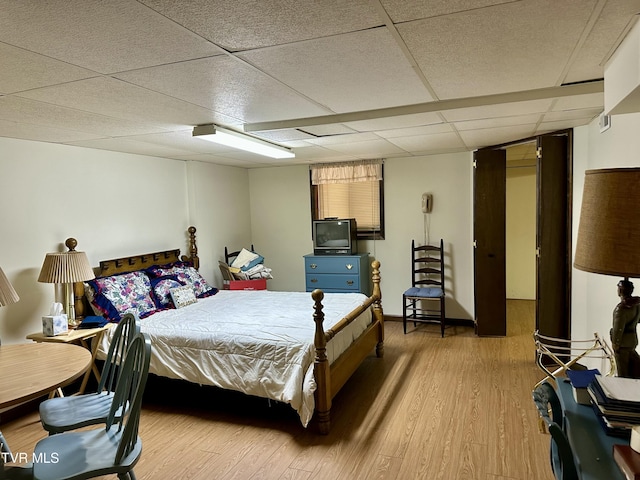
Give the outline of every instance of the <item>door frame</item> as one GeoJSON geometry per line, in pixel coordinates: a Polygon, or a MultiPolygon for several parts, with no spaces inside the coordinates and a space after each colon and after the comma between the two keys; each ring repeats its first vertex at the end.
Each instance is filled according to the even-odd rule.
{"type": "MultiPolygon", "coordinates": [[[[567,196],[562,200],[566,210],[566,223],[562,226],[566,233],[566,262],[567,274],[566,281],[560,286],[562,290],[561,294],[566,305],[564,323],[559,330],[561,334],[560,338],[570,339],[571,331],[571,291],[572,239],[572,224],[573,210],[572,206],[573,184],[573,129],[567,129],[527,138],[494,146],[486,147],[480,150],[489,150],[504,149],[519,144],[535,141],[537,146],[539,137],[563,135],[567,137],[566,159],[567,165],[567,196]]],[[[485,301],[474,287],[474,302],[477,314],[478,304],[485,301]]],[[[538,296],[536,291],[536,311],[535,328],[538,329],[539,325],[538,296]]],[[[540,211],[539,205],[541,201],[537,193],[536,200],[536,212],[540,211]]],[[[478,193],[474,186],[473,199],[475,203],[478,193]]],[[[540,219],[537,217],[536,235],[538,235],[540,219]]],[[[536,267],[536,286],[538,283],[538,271],[536,267]]],[[[474,253],[474,272],[476,268],[476,259],[474,253]]],[[[506,305],[506,291],[504,301],[506,305]]],[[[478,332],[478,327],[476,323],[476,332],[478,332]]],[[[537,165],[541,161],[537,159],[537,165]]],[[[484,192],[485,195],[491,192],[484,192]]],[[[504,274],[506,280],[506,270],[504,274]]]]}

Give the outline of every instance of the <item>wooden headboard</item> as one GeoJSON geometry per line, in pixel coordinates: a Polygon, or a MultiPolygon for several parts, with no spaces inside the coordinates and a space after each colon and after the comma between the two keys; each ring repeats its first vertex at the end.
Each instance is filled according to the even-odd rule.
{"type": "MultiPolygon", "coordinates": [[[[143,254],[102,261],[101,260],[98,267],[93,269],[96,277],[107,276],[141,270],[156,265],[163,265],[179,261],[187,262],[199,270],[199,258],[197,254],[196,235],[196,227],[190,226],[187,231],[189,244],[188,249],[189,254],[180,256],[180,249],[175,249],[143,254]]],[[[82,282],[79,282],[74,285],[74,300],[76,312],[76,317],[81,319],[86,315],[91,313],[91,308],[84,294],[84,286],[82,282]]]]}

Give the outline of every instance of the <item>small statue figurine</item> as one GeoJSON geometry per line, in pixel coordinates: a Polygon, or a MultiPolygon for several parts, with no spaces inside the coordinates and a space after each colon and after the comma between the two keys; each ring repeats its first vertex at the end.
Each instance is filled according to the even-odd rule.
{"type": "Polygon", "coordinates": [[[636,328],[640,318],[640,297],[636,297],[632,296],[633,290],[633,283],[626,278],[618,283],[618,295],[622,301],[615,307],[613,314],[613,326],[610,333],[615,359],[617,366],[617,374],[620,377],[635,378],[640,378],[640,356],[636,351],[638,340],[636,328]]]}

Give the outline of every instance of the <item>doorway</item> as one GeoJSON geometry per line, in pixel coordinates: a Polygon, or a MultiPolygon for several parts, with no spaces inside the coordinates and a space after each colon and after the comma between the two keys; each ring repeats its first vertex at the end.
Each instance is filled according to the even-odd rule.
{"type": "Polygon", "coordinates": [[[566,130],[480,150],[474,152],[474,253],[475,319],[476,333],[480,336],[503,336],[507,334],[506,315],[507,290],[506,285],[506,190],[507,148],[523,145],[523,151],[531,147],[530,143],[535,143],[536,163],[536,216],[535,271],[536,329],[545,335],[561,338],[570,338],[570,306],[571,240],[572,130],[566,130]]]}

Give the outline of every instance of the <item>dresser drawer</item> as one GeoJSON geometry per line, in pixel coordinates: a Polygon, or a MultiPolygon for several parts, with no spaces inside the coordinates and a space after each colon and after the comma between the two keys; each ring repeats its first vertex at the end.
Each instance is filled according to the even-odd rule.
{"type": "Polygon", "coordinates": [[[338,257],[322,257],[317,256],[313,257],[305,257],[305,274],[322,274],[326,273],[333,274],[353,274],[358,275],[360,272],[360,263],[359,258],[350,256],[342,258],[338,257]]]}
{"type": "Polygon", "coordinates": [[[314,273],[306,275],[306,288],[308,292],[319,288],[326,292],[360,292],[360,279],[359,275],[331,274],[312,274],[314,273]]]}

